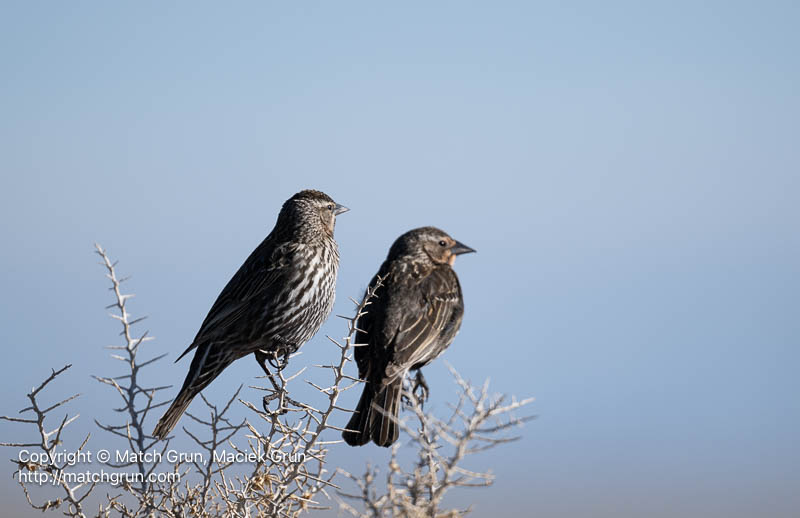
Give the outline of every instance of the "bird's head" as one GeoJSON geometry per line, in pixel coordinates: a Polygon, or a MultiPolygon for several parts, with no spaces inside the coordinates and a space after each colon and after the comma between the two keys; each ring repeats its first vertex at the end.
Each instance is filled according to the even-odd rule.
{"type": "Polygon", "coordinates": [[[407,232],[399,237],[391,247],[388,258],[391,260],[403,257],[407,257],[435,264],[446,264],[453,265],[457,256],[462,254],[475,252],[475,250],[454,239],[440,229],[433,227],[422,227],[407,232]]]}
{"type": "Polygon", "coordinates": [[[316,231],[323,232],[332,237],[334,232],[336,216],[348,211],[347,207],[337,203],[325,193],[315,190],[303,190],[288,199],[284,204],[279,217],[279,223],[290,226],[301,231],[316,231]]]}

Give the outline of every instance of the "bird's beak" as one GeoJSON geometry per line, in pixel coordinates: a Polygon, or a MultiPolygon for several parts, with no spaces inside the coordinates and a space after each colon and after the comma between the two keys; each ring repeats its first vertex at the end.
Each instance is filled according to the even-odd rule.
{"type": "Polygon", "coordinates": [[[476,250],[458,241],[456,241],[455,245],[449,250],[455,255],[470,253],[475,253],[476,250]]]}
{"type": "Polygon", "coordinates": [[[339,215],[344,213],[350,210],[350,209],[342,205],[337,203],[334,210],[334,214],[338,216],[339,215]]]}

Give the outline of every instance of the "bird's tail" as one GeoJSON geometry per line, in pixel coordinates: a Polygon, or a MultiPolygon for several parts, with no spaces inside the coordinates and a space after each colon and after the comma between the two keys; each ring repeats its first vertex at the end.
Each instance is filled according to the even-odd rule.
{"type": "Polygon", "coordinates": [[[346,431],[343,431],[342,435],[345,442],[351,446],[362,446],[370,441],[370,418],[372,411],[372,402],[375,395],[373,387],[370,382],[366,382],[357,406],[346,427],[346,431]]]}
{"type": "Polygon", "coordinates": [[[398,439],[399,435],[398,418],[401,389],[402,389],[402,377],[383,387],[373,400],[373,414],[371,420],[371,438],[378,445],[384,447],[389,447],[398,439]]]}
{"type": "Polygon", "coordinates": [[[173,429],[182,415],[188,407],[196,393],[196,392],[185,389],[183,389],[175,399],[158,423],[152,435],[158,439],[163,440],[173,429]]]}
{"type": "Polygon", "coordinates": [[[153,433],[154,437],[163,440],[172,430],[195,396],[213,381],[234,359],[226,348],[217,346],[212,343],[204,343],[199,346],[195,354],[183,385],[178,395],[158,423],[153,433]]]}
{"type": "Polygon", "coordinates": [[[367,381],[355,411],[342,435],[346,443],[352,446],[361,446],[372,440],[379,446],[388,447],[398,439],[399,433],[397,422],[402,384],[402,378],[382,387],[376,393],[375,386],[367,381]]]}

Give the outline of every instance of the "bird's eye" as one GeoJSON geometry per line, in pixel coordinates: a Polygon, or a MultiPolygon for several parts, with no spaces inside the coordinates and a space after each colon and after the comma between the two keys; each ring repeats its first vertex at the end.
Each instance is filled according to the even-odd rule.
{"type": "Polygon", "coordinates": [[[444,240],[440,240],[438,244],[443,247],[447,246],[447,242],[444,240]]]}
{"type": "Polygon", "coordinates": [[[327,208],[329,211],[333,211],[334,207],[334,205],[333,204],[329,204],[328,203],[327,208]]]}

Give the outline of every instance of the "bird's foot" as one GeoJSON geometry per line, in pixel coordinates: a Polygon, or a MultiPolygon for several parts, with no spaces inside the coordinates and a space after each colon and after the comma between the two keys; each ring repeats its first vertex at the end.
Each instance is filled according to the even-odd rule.
{"type": "Polygon", "coordinates": [[[272,367],[279,371],[283,370],[287,366],[290,352],[290,348],[282,348],[279,350],[274,352],[266,358],[272,367]]]}
{"type": "Polygon", "coordinates": [[[418,370],[415,377],[411,383],[409,390],[403,390],[401,397],[402,404],[408,407],[412,407],[416,403],[422,408],[427,400],[429,395],[429,389],[424,377],[421,372],[418,370]]]}
{"type": "Polygon", "coordinates": [[[421,407],[426,402],[429,396],[429,388],[421,371],[422,370],[417,370],[415,379],[412,388],[411,392],[416,398],[419,402],[421,407]]]}
{"type": "Polygon", "coordinates": [[[283,415],[290,411],[303,411],[314,410],[313,407],[292,399],[288,394],[286,387],[286,379],[284,379],[280,371],[285,368],[288,363],[289,356],[295,349],[290,344],[276,351],[266,352],[260,350],[256,352],[256,360],[263,370],[273,389],[267,389],[269,393],[262,398],[262,407],[265,413],[271,416],[276,416],[283,415]],[[277,410],[272,410],[269,408],[270,402],[277,400],[277,410]],[[278,371],[277,376],[270,371],[266,364],[272,365],[278,371]]]}
{"type": "Polygon", "coordinates": [[[257,351],[256,356],[257,362],[261,367],[269,380],[273,388],[269,393],[262,398],[262,407],[267,414],[272,415],[282,415],[289,411],[284,402],[287,400],[287,393],[283,383],[279,384],[272,373],[267,366],[268,363],[274,366],[279,370],[285,366],[285,361],[282,366],[278,366],[272,361],[278,359],[278,354],[274,353],[266,353],[262,351],[257,351]],[[277,409],[274,411],[270,410],[269,405],[273,400],[278,400],[277,409]]]}
{"type": "Polygon", "coordinates": [[[290,397],[287,390],[283,389],[279,389],[269,394],[265,395],[262,399],[262,407],[265,413],[271,416],[278,416],[286,414],[290,411],[297,412],[318,412],[320,411],[304,403],[298,401],[290,397]],[[277,399],[277,407],[274,411],[269,408],[269,404],[277,399]]]}
{"type": "Polygon", "coordinates": [[[290,409],[285,405],[286,395],[286,390],[280,390],[266,395],[262,399],[262,407],[265,413],[269,415],[277,416],[286,414],[290,409]],[[278,402],[276,410],[270,410],[269,405],[273,400],[278,400],[278,402]]]}

